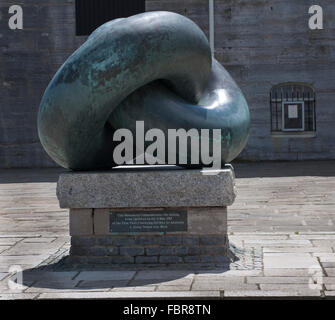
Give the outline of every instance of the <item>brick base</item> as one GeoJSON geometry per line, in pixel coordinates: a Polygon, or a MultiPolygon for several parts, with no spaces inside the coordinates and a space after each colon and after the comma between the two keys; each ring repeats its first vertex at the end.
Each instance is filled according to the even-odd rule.
{"type": "Polygon", "coordinates": [[[61,207],[70,208],[70,234],[72,238],[69,261],[73,264],[87,264],[91,265],[102,264],[110,266],[143,265],[180,265],[199,264],[206,265],[228,263],[227,208],[235,200],[234,173],[231,166],[212,172],[200,169],[189,169],[158,167],[153,168],[149,166],[144,168],[131,167],[103,172],[68,172],[60,176],[57,187],[57,194],[61,207]],[[134,218],[115,223],[116,213],[120,216],[131,213],[134,218]],[[167,213],[175,213],[174,219],[163,220],[167,213]],[[143,218],[143,213],[151,213],[151,218],[143,218]],[[135,220],[138,213],[139,220],[135,220]],[[153,218],[156,213],[157,219],[153,218]]]}
{"type": "Polygon", "coordinates": [[[74,264],[106,264],[115,265],[134,264],[157,264],[162,265],[203,263],[204,264],[219,264],[229,262],[228,255],[228,239],[226,235],[205,235],[197,236],[175,235],[162,235],[116,236],[110,235],[108,236],[72,236],[71,241],[70,258],[70,262],[74,264]]]}

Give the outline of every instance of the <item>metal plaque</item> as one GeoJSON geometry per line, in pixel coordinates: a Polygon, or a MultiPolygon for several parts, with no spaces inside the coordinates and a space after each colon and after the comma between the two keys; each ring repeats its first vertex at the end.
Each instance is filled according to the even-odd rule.
{"type": "Polygon", "coordinates": [[[110,233],[133,233],[156,232],[182,232],[187,231],[187,211],[154,211],[118,212],[110,211],[110,233]]]}

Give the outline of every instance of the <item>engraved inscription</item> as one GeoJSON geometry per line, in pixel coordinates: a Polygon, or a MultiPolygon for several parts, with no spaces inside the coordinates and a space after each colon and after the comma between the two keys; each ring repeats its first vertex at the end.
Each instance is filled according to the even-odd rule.
{"type": "Polygon", "coordinates": [[[131,233],[154,232],[180,232],[187,231],[187,211],[175,211],[153,212],[148,211],[130,212],[118,212],[110,211],[110,233],[131,233]]]}

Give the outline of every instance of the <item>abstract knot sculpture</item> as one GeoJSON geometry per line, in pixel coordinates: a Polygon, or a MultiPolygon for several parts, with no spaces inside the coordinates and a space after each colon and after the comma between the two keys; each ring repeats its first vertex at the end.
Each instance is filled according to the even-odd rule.
{"type": "MultiPolygon", "coordinates": [[[[71,55],[58,71],[47,88],[41,102],[38,115],[38,131],[41,142],[47,153],[61,166],[75,170],[92,170],[112,168],[117,165],[113,159],[113,151],[119,142],[114,142],[113,135],[118,128],[126,128],[135,133],[136,121],[144,121],[145,129],[157,128],[167,133],[168,129],[221,129],[222,134],[220,143],[222,164],[235,158],[246,145],[249,129],[250,118],[247,104],[240,90],[225,69],[212,57],[208,41],[197,25],[183,16],[169,12],[150,12],[123,19],[112,20],[98,28],[78,50],[71,55]]],[[[186,166],[192,165],[188,154],[186,166]]]]}

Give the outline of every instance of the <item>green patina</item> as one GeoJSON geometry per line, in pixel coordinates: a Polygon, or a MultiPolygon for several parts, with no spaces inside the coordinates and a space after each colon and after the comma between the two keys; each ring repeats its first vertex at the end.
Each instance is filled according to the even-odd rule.
{"type": "Polygon", "coordinates": [[[38,130],[41,143],[49,155],[61,166],[75,170],[94,170],[111,168],[115,166],[112,155],[116,144],[113,140],[113,133],[120,128],[125,128],[135,132],[136,120],[144,120],[146,129],[157,128],[167,133],[168,129],[222,129],[221,146],[222,164],[232,161],[245,147],[249,135],[250,118],[248,106],[241,91],[225,69],[212,57],[207,38],[197,25],[190,20],[178,14],[167,12],[150,12],[123,19],[119,19],[109,22],[98,28],[80,48],[63,64],[50,83],[41,101],[38,117],[38,130]]]}

